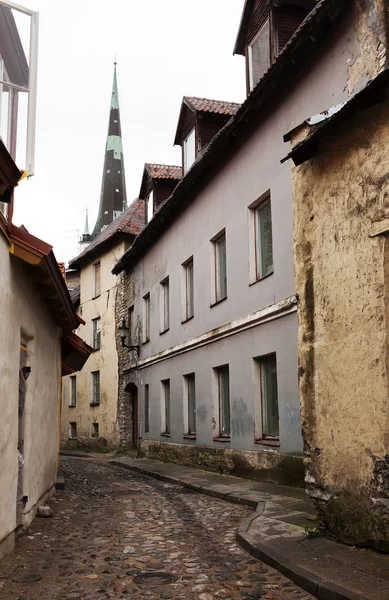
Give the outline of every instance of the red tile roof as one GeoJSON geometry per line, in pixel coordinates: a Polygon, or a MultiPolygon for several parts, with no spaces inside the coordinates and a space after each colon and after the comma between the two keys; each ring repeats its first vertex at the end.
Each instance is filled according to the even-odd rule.
{"type": "Polygon", "coordinates": [[[145,167],[148,171],[152,179],[174,179],[179,180],[182,176],[182,168],[178,166],[157,164],[146,163],[145,167]]]}
{"type": "Polygon", "coordinates": [[[183,101],[194,110],[200,112],[217,113],[215,114],[229,115],[231,116],[235,114],[241,105],[238,103],[202,98],[193,97],[189,97],[185,96],[183,101]]]}
{"type": "Polygon", "coordinates": [[[141,232],[145,225],[145,204],[144,200],[137,199],[120,215],[97,236],[79,256],[69,261],[69,267],[74,268],[79,268],[84,261],[90,259],[98,252],[102,245],[109,241],[117,234],[126,234],[136,236],[141,232]]]}

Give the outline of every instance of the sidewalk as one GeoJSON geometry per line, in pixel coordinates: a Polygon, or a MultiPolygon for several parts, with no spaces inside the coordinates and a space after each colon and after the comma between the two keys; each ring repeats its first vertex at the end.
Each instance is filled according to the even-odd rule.
{"type": "Polygon", "coordinates": [[[315,527],[315,512],[308,500],[304,490],[217,474],[179,465],[146,459],[136,459],[120,456],[110,460],[110,464],[142,473],[161,480],[182,485],[187,488],[231,502],[244,504],[254,509],[253,514],[241,524],[237,536],[238,542],[253,556],[274,567],[304,589],[321,600],[389,600],[389,557],[372,551],[354,548],[322,538],[306,539],[304,526],[315,527]]]}

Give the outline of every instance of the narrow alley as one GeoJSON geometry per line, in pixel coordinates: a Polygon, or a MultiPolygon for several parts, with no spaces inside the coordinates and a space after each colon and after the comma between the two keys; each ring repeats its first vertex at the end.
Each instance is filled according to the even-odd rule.
{"type": "Polygon", "coordinates": [[[61,457],[61,468],[66,480],[66,490],[57,492],[50,502],[54,514],[53,518],[36,518],[27,532],[19,537],[14,551],[0,563],[0,599],[5,600],[98,600],[141,597],[182,600],[186,598],[209,600],[214,598],[248,600],[263,598],[267,600],[308,600],[312,597],[266,565],[252,558],[235,543],[236,526],[251,512],[249,508],[235,505],[137,474],[128,472],[108,464],[105,458],[91,460],[78,458],[61,457]],[[168,581],[164,582],[162,574],[166,574],[168,581]]]}

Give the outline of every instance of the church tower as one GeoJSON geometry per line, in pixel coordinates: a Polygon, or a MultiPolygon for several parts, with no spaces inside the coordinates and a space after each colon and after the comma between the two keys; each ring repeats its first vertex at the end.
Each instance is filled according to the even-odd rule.
{"type": "Polygon", "coordinates": [[[118,216],[127,208],[125,179],[120,118],[116,66],[115,62],[109,121],[101,191],[98,217],[95,226],[91,235],[91,241],[114,220],[118,216]]]}

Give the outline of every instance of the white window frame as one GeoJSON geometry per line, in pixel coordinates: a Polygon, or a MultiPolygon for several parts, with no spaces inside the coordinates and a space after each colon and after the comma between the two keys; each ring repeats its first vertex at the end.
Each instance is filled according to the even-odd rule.
{"type": "Polygon", "coordinates": [[[74,375],[69,377],[69,407],[74,407],[76,406],[77,392],[77,385],[76,376],[74,375]],[[74,389],[73,386],[73,382],[74,384],[74,389]]]}
{"type": "Polygon", "coordinates": [[[98,298],[101,294],[101,263],[102,262],[98,261],[97,262],[93,264],[93,270],[94,284],[93,282],[94,287],[93,298],[98,298]],[[97,274],[98,272],[99,276],[97,278],[97,274]],[[99,285],[96,285],[98,281],[99,285]]]}
{"type": "MultiPolygon", "coordinates": [[[[0,69],[0,99],[3,91],[4,84],[14,92],[21,92],[28,93],[27,123],[26,140],[26,157],[24,170],[30,175],[34,175],[35,161],[36,118],[37,92],[38,51],[39,21],[39,13],[14,2],[4,0],[0,0],[0,5],[24,14],[30,17],[30,39],[28,88],[25,88],[4,80],[3,68],[0,69]]],[[[9,110],[8,119],[8,138],[7,149],[12,145],[10,136],[10,132],[14,129],[13,122],[15,116],[9,110]]],[[[0,101],[0,113],[1,111],[1,99],[0,101]]]]}
{"type": "MultiPolygon", "coordinates": [[[[252,48],[255,42],[262,32],[267,25],[269,28],[269,38],[268,42],[269,46],[269,67],[270,69],[272,59],[271,54],[271,28],[270,17],[268,17],[262,25],[260,29],[252,39],[248,45],[248,67],[249,83],[249,87],[250,93],[254,88],[258,82],[254,84],[253,77],[253,67],[252,48]]],[[[267,72],[266,70],[261,77],[267,72]]]]}
{"type": "Polygon", "coordinates": [[[182,301],[182,323],[186,322],[194,317],[194,260],[193,255],[182,264],[182,283],[181,287],[182,295],[181,293],[182,301]]]}
{"type": "Polygon", "coordinates": [[[196,131],[195,126],[190,132],[185,139],[183,143],[183,154],[184,170],[184,174],[190,169],[195,162],[196,160],[196,131]],[[194,150],[194,154],[192,162],[188,164],[188,145],[189,140],[193,140],[194,150]]]}
{"type": "Polygon", "coordinates": [[[216,438],[224,438],[230,440],[231,438],[231,410],[230,377],[230,372],[229,363],[213,368],[215,385],[214,384],[215,394],[214,412],[215,416],[214,418],[216,425],[216,438]],[[223,401],[222,394],[221,375],[223,371],[227,371],[228,375],[228,424],[226,422],[226,416],[223,401]]]}
{"type": "Polygon", "coordinates": [[[164,333],[169,330],[170,324],[170,288],[169,277],[167,277],[160,282],[160,334],[164,333]]]}
{"type": "Polygon", "coordinates": [[[161,406],[162,428],[161,433],[167,435],[171,435],[171,390],[170,379],[161,380],[161,406]]]}
{"type": "Polygon", "coordinates": [[[228,279],[227,275],[228,271],[227,266],[227,243],[226,230],[224,229],[211,239],[212,247],[213,273],[213,283],[212,287],[213,291],[213,297],[211,305],[216,304],[224,300],[228,297],[228,279]],[[224,265],[225,263],[225,293],[223,293],[222,278],[220,256],[220,244],[221,240],[224,240],[225,256],[224,265]]]}
{"type": "Polygon", "coordinates": [[[268,442],[279,445],[280,434],[279,429],[280,422],[279,419],[279,405],[278,382],[277,354],[274,352],[254,358],[253,362],[254,372],[254,408],[255,430],[254,428],[255,441],[264,443],[268,442]],[[267,407],[266,409],[267,399],[266,397],[267,393],[265,382],[264,363],[270,359],[275,361],[277,385],[277,404],[278,426],[278,433],[274,435],[268,433],[267,418],[267,407]]]}
{"type": "Polygon", "coordinates": [[[150,293],[148,293],[143,296],[143,343],[146,343],[150,341],[150,333],[151,311],[151,306],[150,293]]]}
{"type": "Polygon", "coordinates": [[[92,348],[95,350],[100,350],[101,346],[101,319],[102,318],[98,317],[94,319],[92,319],[92,348]]]}
{"type": "Polygon", "coordinates": [[[100,405],[101,395],[101,385],[100,372],[101,371],[97,370],[91,372],[91,404],[94,405],[100,405]],[[96,392],[96,381],[98,378],[98,395],[96,392]],[[95,399],[98,397],[98,400],[95,399]]]}
{"type": "Polygon", "coordinates": [[[153,217],[154,215],[154,196],[153,189],[148,196],[146,202],[146,222],[149,223],[153,217]]]}
{"type": "Polygon", "coordinates": [[[196,422],[196,381],[195,372],[183,375],[184,393],[184,406],[183,404],[184,412],[184,436],[196,436],[197,425],[196,422]],[[194,396],[191,403],[190,392],[190,384],[193,380],[193,388],[194,396]],[[191,418],[191,412],[193,413],[191,418]],[[190,409],[193,408],[193,411],[190,409]]]}

